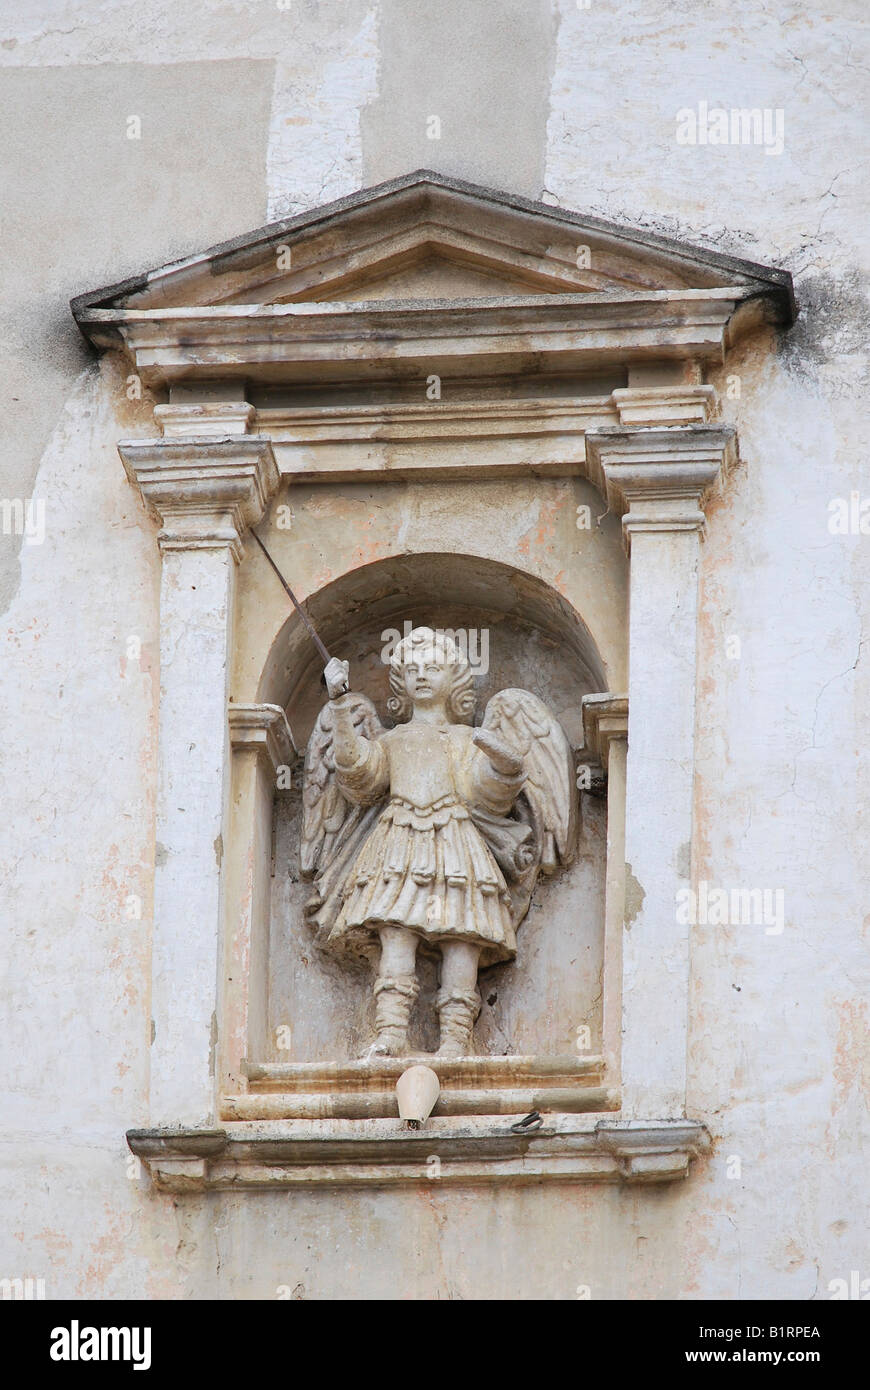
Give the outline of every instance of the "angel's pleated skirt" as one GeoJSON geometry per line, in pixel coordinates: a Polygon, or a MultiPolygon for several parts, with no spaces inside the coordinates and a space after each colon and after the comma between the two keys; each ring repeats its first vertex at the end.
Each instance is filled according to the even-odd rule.
{"type": "Polygon", "coordinates": [[[350,871],[343,892],[343,904],[328,940],[336,944],[339,938],[371,933],[380,925],[401,925],[432,941],[458,939],[481,945],[487,962],[513,958],[517,945],[510,912],[510,901],[502,871],[465,806],[453,797],[446,797],[423,811],[394,797],[383,812],[350,871]]]}

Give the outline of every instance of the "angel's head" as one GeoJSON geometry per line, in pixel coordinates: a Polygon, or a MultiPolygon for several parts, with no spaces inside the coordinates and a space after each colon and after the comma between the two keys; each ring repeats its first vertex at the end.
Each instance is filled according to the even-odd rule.
{"type": "Polygon", "coordinates": [[[415,629],[395,647],[390,664],[389,681],[391,694],[386,707],[397,721],[406,720],[415,708],[442,708],[448,720],[454,723],[467,722],[473,712],[474,704],[473,679],[468,661],[447,634],[423,627],[415,629]]]}

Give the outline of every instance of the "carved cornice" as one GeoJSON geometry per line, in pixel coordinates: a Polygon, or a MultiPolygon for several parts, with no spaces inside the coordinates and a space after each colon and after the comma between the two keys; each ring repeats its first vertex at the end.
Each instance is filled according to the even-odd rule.
{"type": "Polygon", "coordinates": [[[137,486],[149,511],[162,523],[158,539],[162,551],[172,550],[229,548],[237,561],[241,558],[243,537],[262,517],[280,478],[269,439],[246,436],[228,437],[122,441],[117,447],[131,482],[137,486]]]}
{"type": "Polygon", "coordinates": [[[732,288],[658,290],[612,294],[505,296],[491,299],[401,300],[184,307],[170,310],[129,308],[90,309],[79,314],[79,323],[99,347],[124,346],[148,389],[162,389],[192,376],[241,379],[264,384],[318,380],[368,381],[377,369],[411,377],[424,365],[440,375],[527,371],[532,360],[538,370],[586,371],[603,368],[642,356],[655,361],[695,359],[719,364],[736,318],[757,313],[757,305],[732,288]]]}

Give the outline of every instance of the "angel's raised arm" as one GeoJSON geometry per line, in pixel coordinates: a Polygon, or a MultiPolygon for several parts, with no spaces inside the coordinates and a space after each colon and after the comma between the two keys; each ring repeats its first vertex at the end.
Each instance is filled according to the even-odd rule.
{"type": "Polygon", "coordinates": [[[377,738],[371,738],[357,732],[355,715],[354,696],[345,695],[331,701],[335,774],[338,786],[347,800],[356,805],[370,805],[386,793],[389,786],[389,768],[385,749],[377,738]]]}
{"type": "Polygon", "coordinates": [[[375,745],[383,730],[372,702],[362,694],[349,694],[325,703],[312,731],[306,754],[303,793],[302,870],[308,878],[326,868],[356,824],[360,814],[355,808],[377,801],[377,792],[370,797],[363,788],[351,791],[351,785],[356,775],[352,769],[353,757],[361,755],[356,765],[363,774],[360,781],[366,783],[368,775],[362,770],[369,767],[366,749],[375,745]],[[336,739],[340,722],[342,750],[350,750],[351,764],[339,771],[336,739]]]}
{"type": "Polygon", "coordinates": [[[349,696],[349,663],[333,657],[324,669],[324,678],[330,700],[328,722],[332,737],[333,769],[352,770],[366,759],[368,740],[357,732],[361,722],[359,718],[360,699],[365,697],[349,696]]]}

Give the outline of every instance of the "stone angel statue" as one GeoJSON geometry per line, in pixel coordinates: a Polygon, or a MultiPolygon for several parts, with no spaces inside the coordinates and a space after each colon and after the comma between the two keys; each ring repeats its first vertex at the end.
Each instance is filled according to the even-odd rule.
{"type": "Polygon", "coordinates": [[[376,1037],[367,1055],[402,1055],[408,1051],[408,1023],[417,992],[416,957],[421,944],[440,953],[440,988],[435,1001],[440,1027],[439,1057],[469,1056],[473,1026],[480,1009],[478,967],[516,956],[516,928],[526,914],[538,872],[550,873],[573,859],[576,836],[576,797],[571,750],[561,726],[540,699],[524,689],[503,689],[488,702],[481,727],[471,727],[474,699],[471,667],[450,636],[420,626],[396,645],[390,664],[388,709],[397,724],[386,730],[367,696],[348,692],[348,664],[332,658],[324,671],[329,698],[316,723],[306,753],[303,790],[302,873],[315,884],[307,910],[326,949],[375,960],[376,1037]]]}

